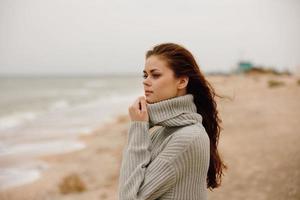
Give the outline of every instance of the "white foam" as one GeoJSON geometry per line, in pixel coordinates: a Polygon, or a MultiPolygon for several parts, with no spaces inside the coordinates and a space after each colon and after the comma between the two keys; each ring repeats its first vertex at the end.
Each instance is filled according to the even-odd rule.
{"type": "Polygon", "coordinates": [[[41,171],[42,171],[48,168],[48,166],[46,163],[39,161],[35,162],[29,162],[25,164],[17,166],[15,166],[7,168],[0,168],[0,190],[2,190],[6,189],[10,187],[17,186],[32,182],[40,178],[41,171]]]}
{"type": "Polygon", "coordinates": [[[53,110],[57,110],[69,107],[69,103],[65,100],[63,99],[61,100],[55,101],[55,102],[51,104],[49,109],[52,111],[53,110]]]}
{"type": "Polygon", "coordinates": [[[38,143],[26,143],[11,145],[7,148],[2,146],[0,150],[0,156],[23,155],[43,155],[57,153],[63,153],[77,150],[85,148],[85,144],[81,142],[74,140],[75,141],[69,140],[56,140],[54,141],[50,141],[38,143]]]}
{"type": "Polygon", "coordinates": [[[38,113],[32,112],[18,112],[20,113],[16,113],[0,118],[0,131],[3,130],[11,128],[16,127],[26,122],[34,120],[37,117],[38,113]]]}
{"type": "Polygon", "coordinates": [[[78,128],[77,130],[79,134],[86,134],[84,135],[92,133],[94,129],[95,128],[87,127],[81,127],[83,128],[78,128]]]}

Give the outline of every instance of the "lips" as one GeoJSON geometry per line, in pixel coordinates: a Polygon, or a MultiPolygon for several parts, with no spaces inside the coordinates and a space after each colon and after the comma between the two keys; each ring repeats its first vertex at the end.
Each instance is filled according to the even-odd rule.
{"type": "Polygon", "coordinates": [[[145,93],[153,93],[153,91],[146,90],[145,93]]]}
{"type": "Polygon", "coordinates": [[[146,97],[147,96],[153,93],[154,92],[150,91],[146,90],[145,93],[146,97]]]}

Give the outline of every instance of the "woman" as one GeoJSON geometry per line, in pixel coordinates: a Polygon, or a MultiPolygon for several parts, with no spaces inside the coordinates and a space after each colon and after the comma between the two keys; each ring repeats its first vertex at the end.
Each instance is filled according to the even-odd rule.
{"type": "Polygon", "coordinates": [[[128,108],[131,121],[128,133],[128,141],[124,150],[119,179],[119,200],[150,199],[202,200],[207,199],[207,187],[211,190],[219,186],[221,182],[222,170],[226,168],[219,155],[217,148],[220,130],[220,121],[214,98],[216,94],[201,72],[192,54],[182,46],[172,43],[163,43],[146,52],[146,58],[143,83],[146,97],[141,96],[128,108]]]}

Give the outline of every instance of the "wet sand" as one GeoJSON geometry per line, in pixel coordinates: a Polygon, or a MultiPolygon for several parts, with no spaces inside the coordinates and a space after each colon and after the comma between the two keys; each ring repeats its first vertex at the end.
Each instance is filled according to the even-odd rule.
{"type": "MultiPolygon", "coordinates": [[[[296,83],[300,76],[250,75],[231,75],[229,76],[211,76],[207,78],[215,88],[218,94],[227,96],[230,98],[217,98],[220,115],[223,121],[219,145],[219,150],[228,168],[223,179],[221,187],[209,192],[209,199],[228,199],[232,200],[243,199],[269,200],[290,199],[300,199],[300,148],[298,144],[300,140],[300,132],[297,126],[300,121],[300,85],[296,83]],[[269,87],[269,80],[282,81],[284,85],[269,87]]],[[[122,150],[126,142],[129,120],[128,116],[121,116],[113,122],[107,123],[89,135],[83,135],[80,139],[88,146],[84,149],[68,153],[41,157],[40,159],[48,163],[50,168],[44,171],[41,178],[31,183],[24,185],[7,189],[0,192],[0,200],[32,200],[57,199],[62,200],[105,199],[110,200],[117,199],[117,186],[122,150]],[[72,174],[77,176],[84,187],[83,192],[73,192],[65,194],[60,190],[63,179],[72,174]]]]}

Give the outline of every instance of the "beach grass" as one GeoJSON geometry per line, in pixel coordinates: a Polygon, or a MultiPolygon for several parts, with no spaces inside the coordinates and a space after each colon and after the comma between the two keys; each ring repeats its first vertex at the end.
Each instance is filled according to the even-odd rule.
{"type": "Polygon", "coordinates": [[[62,182],[59,185],[59,189],[62,194],[76,193],[85,191],[87,189],[85,184],[84,183],[81,179],[79,175],[75,173],[73,173],[63,178],[62,182]]]}
{"type": "Polygon", "coordinates": [[[283,81],[273,80],[269,80],[268,82],[268,86],[271,88],[282,86],[286,85],[285,84],[283,81]]]}

